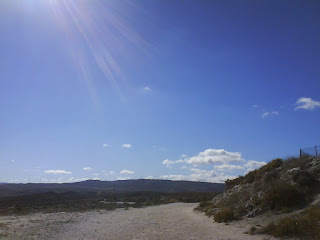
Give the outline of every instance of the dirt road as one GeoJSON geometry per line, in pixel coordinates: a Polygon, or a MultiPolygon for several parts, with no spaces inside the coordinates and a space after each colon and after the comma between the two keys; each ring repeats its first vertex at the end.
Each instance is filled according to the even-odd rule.
{"type": "Polygon", "coordinates": [[[253,225],[248,221],[240,221],[227,225],[223,223],[213,223],[212,218],[208,218],[201,213],[194,212],[193,209],[198,204],[177,203],[172,204],[148,207],[147,208],[109,211],[94,211],[79,213],[68,213],[34,214],[17,217],[0,217],[0,239],[32,239],[81,240],[186,240],[197,239],[206,240],[212,240],[273,239],[269,237],[258,235],[252,236],[244,233],[253,225]]]}

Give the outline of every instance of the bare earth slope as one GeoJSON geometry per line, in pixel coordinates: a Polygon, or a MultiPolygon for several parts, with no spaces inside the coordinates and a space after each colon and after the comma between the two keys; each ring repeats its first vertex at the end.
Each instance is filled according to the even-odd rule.
{"type": "Polygon", "coordinates": [[[208,218],[201,213],[192,211],[198,204],[177,203],[172,204],[156,206],[139,209],[120,210],[110,211],[94,211],[79,213],[70,213],[32,214],[24,216],[14,217],[0,217],[0,239],[59,239],[64,240],[79,239],[112,240],[151,239],[155,240],[160,239],[170,240],[199,239],[203,240],[212,239],[220,240],[265,239],[266,236],[259,235],[253,236],[242,233],[249,229],[252,225],[248,222],[244,221],[233,223],[229,225],[214,223],[208,218]]]}

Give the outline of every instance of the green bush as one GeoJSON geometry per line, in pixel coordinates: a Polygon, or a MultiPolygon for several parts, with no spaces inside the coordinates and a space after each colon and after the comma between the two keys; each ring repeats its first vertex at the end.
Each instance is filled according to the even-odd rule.
{"type": "Polygon", "coordinates": [[[214,219],[215,221],[220,223],[221,222],[228,222],[234,220],[236,220],[236,218],[232,209],[228,207],[226,207],[221,209],[214,215],[214,219]]]}

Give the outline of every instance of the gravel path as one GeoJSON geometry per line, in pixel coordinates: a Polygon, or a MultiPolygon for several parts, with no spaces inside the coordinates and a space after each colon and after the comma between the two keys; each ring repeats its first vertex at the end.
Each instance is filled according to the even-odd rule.
{"type": "Polygon", "coordinates": [[[258,235],[253,236],[244,234],[253,224],[249,221],[239,221],[228,225],[221,223],[213,223],[212,218],[207,218],[204,214],[192,211],[198,204],[177,203],[172,204],[148,207],[147,208],[109,211],[94,211],[79,213],[69,213],[35,214],[18,217],[0,217],[0,227],[7,229],[0,233],[0,239],[35,239],[76,240],[164,240],[189,240],[193,239],[202,240],[230,240],[273,239],[269,237],[258,235]]]}

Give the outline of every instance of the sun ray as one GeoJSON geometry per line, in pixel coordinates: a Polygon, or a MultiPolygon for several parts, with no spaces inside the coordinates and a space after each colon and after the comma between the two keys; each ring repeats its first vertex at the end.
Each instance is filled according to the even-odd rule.
{"type": "Polygon", "coordinates": [[[68,0],[49,0],[50,5],[57,23],[62,27],[72,45],[73,52],[82,52],[82,54],[74,54],[74,60],[83,78],[86,82],[87,87],[93,101],[97,104],[97,92],[95,88],[95,82],[92,76],[89,66],[90,58],[92,58],[96,66],[101,72],[110,85],[117,93],[124,102],[126,97],[123,92],[124,88],[128,87],[128,83],[123,72],[123,63],[128,55],[138,52],[145,55],[145,48],[148,44],[130,25],[121,12],[116,6],[116,2],[106,1],[90,1],[84,0],[80,1],[68,0]],[[86,46],[90,51],[90,56],[86,53],[84,49],[79,48],[79,44],[72,44],[83,40],[86,46]]]}

